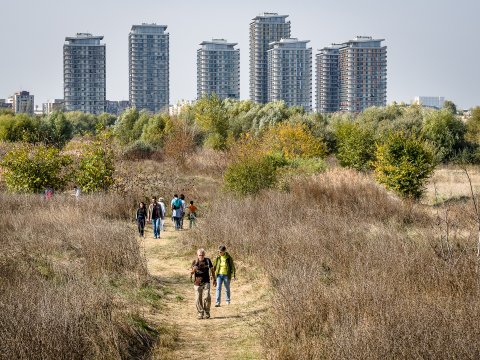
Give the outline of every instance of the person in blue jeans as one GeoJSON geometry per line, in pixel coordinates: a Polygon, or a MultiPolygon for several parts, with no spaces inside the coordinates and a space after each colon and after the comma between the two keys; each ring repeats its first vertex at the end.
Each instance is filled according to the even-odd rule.
{"type": "Polygon", "coordinates": [[[230,283],[232,279],[236,280],[235,267],[233,259],[227,251],[225,245],[221,245],[219,248],[219,254],[214,261],[214,267],[217,286],[216,289],[216,300],[215,307],[219,307],[221,302],[221,296],[222,284],[226,285],[225,286],[226,298],[226,304],[229,305],[231,300],[230,293],[230,283]]]}
{"type": "Polygon", "coordinates": [[[148,221],[151,221],[153,229],[153,234],[155,239],[160,238],[160,221],[162,217],[162,209],[160,205],[158,203],[156,197],[153,197],[148,212],[148,221]]]}

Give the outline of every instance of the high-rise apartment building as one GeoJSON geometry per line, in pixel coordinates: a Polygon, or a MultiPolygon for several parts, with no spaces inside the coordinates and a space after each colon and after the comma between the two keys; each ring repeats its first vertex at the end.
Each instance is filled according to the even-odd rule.
{"type": "Polygon", "coordinates": [[[134,107],[140,110],[147,110],[153,113],[161,111],[168,111],[169,103],[169,33],[166,32],[167,25],[145,24],[141,25],[133,25],[129,34],[129,96],[130,106],[134,107]]]}
{"type": "Polygon", "coordinates": [[[197,98],[199,99],[206,95],[216,94],[221,99],[230,98],[240,100],[240,49],[235,49],[236,43],[229,43],[223,39],[212,39],[212,41],[205,41],[200,44],[201,48],[197,50],[197,98]]]}
{"type": "Polygon", "coordinates": [[[258,103],[266,103],[268,100],[268,56],[267,52],[270,48],[270,43],[290,38],[290,21],[286,21],[287,15],[279,15],[276,13],[263,13],[253,18],[250,24],[249,45],[250,49],[249,60],[249,91],[251,100],[258,103]]]}
{"type": "Polygon", "coordinates": [[[12,98],[13,98],[12,108],[15,113],[23,113],[33,115],[34,113],[34,95],[32,95],[27,91],[20,91],[16,93],[15,93],[12,98]]]}
{"type": "Polygon", "coordinates": [[[326,113],[339,111],[340,96],[339,71],[339,49],[340,45],[333,44],[331,47],[326,47],[320,50],[316,57],[316,102],[317,112],[326,113]]]}
{"type": "Polygon", "coordinates": [[[64,98],[66,111],[80,111],[93,114],[100,114],[105,112],[106,100],[106,45],[100,42],[104,36],[94,36],[88,33],[77,33],[75,37],[66,37],[63,49],[64,63],[64,98]]]}
{"type": "Polygon", "coordinates": [[[268,52],[268,101],[278,101],[282,100],[289,106],[303,106],[306,111],[311,111],[312,107],[312,49],[305,46],[309,41],[302,41],[294,39],[283,39],[279,41],[271,43],[271,48],[268,52]]]}
{"type": "Polygon", "coordinates": [[[316,85],[317,89],[317,112],[326,112],[343,111],[350,112],[360,112],[371,106],[386,106],[387,74],[387,47],[380,44],[385,39],[374,39],[370,37],[360,36],[344,43],[321,49],[317,56],[317,80],[316,85]]]}

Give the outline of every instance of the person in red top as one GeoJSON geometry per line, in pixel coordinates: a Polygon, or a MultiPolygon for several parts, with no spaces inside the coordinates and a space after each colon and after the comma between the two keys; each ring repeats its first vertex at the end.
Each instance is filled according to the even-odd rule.
{"type": "Polygon", "coordinates": [[[195,225],[197,214],[196,215],[197,208],[194,204],[194,202],[192,201],[190,201],[190,205],[187,207],[189,211],[188,214],[189,223],[189,227],[190,229],[195,225]]]}

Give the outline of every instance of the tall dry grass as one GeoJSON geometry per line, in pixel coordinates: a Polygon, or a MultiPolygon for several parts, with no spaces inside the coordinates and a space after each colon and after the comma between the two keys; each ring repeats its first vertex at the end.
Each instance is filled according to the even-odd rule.
{"type": "Polygon", "coordinates": [[[137,323],[135,306],[112,289],[114,281],[126,281],[134,289],[140,287],[147,278],[145,263],[136,240],[135,231],[123,219],[131,216],[129,206],[116,196],[85,196],[78,201],[70,197],[56,196],[47,202],[38,196],[0,194],[0,359],[87,359],[144,358],[155,338],[137,323]]]}
{"type": "Polygon", "coordinates": [[[271,282],[275,293],[269,316],[264,326],[263,339],[266,359],[345,359],[480,358],[480,319],[476,316],[480,308],[478,262],[475,253],[475,236],[470,219],[471,209],[468,203],[450,205],[450,209],[439,208],[439,218],[449,215],[443,224],[431,209],[403,202],[385,191],[368,177],[352,171],[330,171],[318,177],[296,181],[289,193],[267,192],[258,197],[244,199],[222,198],[215,203],[206,218],[189,238],[192,245],[213,247],[225,242],[235,258],[249,261],[262,269],[271,282]],[[445,257],[446,231],[447,222],[449,226],[449,255],[445,257]]]}

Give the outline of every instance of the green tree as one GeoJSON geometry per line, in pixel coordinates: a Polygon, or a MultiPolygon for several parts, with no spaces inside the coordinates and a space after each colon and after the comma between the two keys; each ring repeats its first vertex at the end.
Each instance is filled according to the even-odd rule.
{"type": "Polygon", "coordinates": [[[374,134],[373,130],[356,122],[344,121],[335,125],[335,134],[337,142],[337,158],[342,166],[349,167],[359,170],[367,170],[371,168],[371,163],[374,158],[375,147],[374,134]]]}
{"type": "Polygon", "coordinates": [[[144,125],[142,133],[140,139],[145,143],[151,146],[156,148],[160,148],[163,144],[166,130],[167,132],[172,126],[172,122],[169,115],[164,113],[159,113],[149,118],[148,122],[144,125]]]}
{"type": "Polygon", "coordinates": [[[70,164],[72,164],[72,159],[68,156],[62,155],[58,149],[41,145],[36,146],[27,144],[22,144],[6,154],[0,164],[3,169],[3,176],[10,191],[26,193],[31,192],[40,192],[48,185],[60,190],[63,189],[71,177],[71,173],[70,164]]]}
{"type": "Polygon", "coordinates": [[[99,132],[94,141],[84,146],[80,159],[79,167],[77,172],[76,181],[83,191],[88,193],[89,192],[106,191],[113,185],[114,181],[113,175],[115,170],[114,161],[114,153],[112,147],[112,136],[111,132],[105,130],[100,132],[99,132]]]}
{"type": "Polygon", "coordinates": [[[32,143],[38,142],[39,138],[38,134],[39,126],[39,120],[26,114],[8,114],[4,115],[0,115],[0,140],[11,142],[16,142],[23,141],[27,142],[32,143]]]}
{"type": "Polygon", "coordinates": [[[384,144],[378,145],[375,153],[376,157],[374,164],[376,179],[390,189],[396,192],[403,197],[417,199],[421,197],[424,190],[425,184],[435,167],[434,152],[431,147],[421,140],[407,136],[401,133],[392,134],[384,144]]]}
{"type": "Polygon", "coordinates": [[[476,144],[480,144],[480,107],[476,107],[471,110],[471,117],[467,120],[466,127],[466,133],[465,138],[470,142],[476,144]]]}
{"type": "Polygon", "coordinates": [[[449,110],[443,109],[436,111],[431,111],[425,115],[422,131],[422,136],[427,140],[431,141],[435,147],[438,159],[438,161],[443,162],[450,160],[456,153],[461,151],[464,145],[464,138],[466,130],[465,124],[460,120],[458,120],[449,110]]]}
{"type": "Polygon", "coordinates": [[[206,132],[207,136],[205,141],[205,145],[216,150],[225,150],[227,146],[228,129],[229,129],[226,111],[221,100],[215,95],[203,97],[195,105],[195,119],[200,128],[206,132]]]}
{"type": "Polygon", "coordinates": [[[73,137],[73,127],[69,120],[68,120],[63,112],[55,112],[50,114],[46,121],[49,131],[49,136],[44,140],[46,144],[52,145],[61,148],[73,137]]]}
{"type": "Polygon", "coordinates": [[[115,128],[115,133],[121,144],[127,144],[137,139],[134,138],[133,129],[136,123],[140,117],[140,114],[136,108],[130,108],[123,112],[117,121],[115,128]]]}
{"type": "Polygon", "coordinates": [[[450,113],[454,115],[457,114],[457,108],[455,104],[451,101],[449,100],[445,100],[443,105],[443,109],[445,109],[449,111],[450,113]]]}

